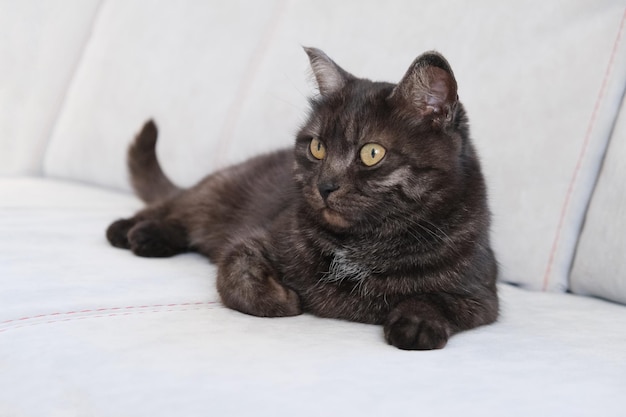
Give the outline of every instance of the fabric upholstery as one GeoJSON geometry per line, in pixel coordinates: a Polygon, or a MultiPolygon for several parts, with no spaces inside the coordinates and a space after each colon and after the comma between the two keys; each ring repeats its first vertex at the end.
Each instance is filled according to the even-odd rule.
{"type": "Polygon", "coordinates": [[[571,290],[580,294],[598,296],[614,301],[626,304],[626,265],[623,258],[626,253],[626,167],[622,159],[626,153],[626,107],[623,103],[620,115],[616,123],[599,179],[594,192],[581,236],[571,276],[571,290]]]}
{"type": "Polygon", "coordinates": [[[252,155],[292,144],[294,134],[306,115],[306,98],[314,88],[307,82],[308,62],[299,45],[312,45],[325,49],[340,65],[360,76],[397,82],[414,58],[423,51],[436,48],[448,57],[457,75],[461,100],[466,104],[489,184],[494,215],[494,243],[502,266],[502,279],[536,290],[565,290],[577,236],[626,79],[626,42],[620,42],[624,11],[622,1],[606,0],[598,2],[542,2],[528,8],[524,3],[502,4],[498,2],[466,3],[359,2],[359,18],[355,20],[352,7],[331,2],[278,0],[261,2],[136,2],[108,1],[102,6],[90,41],[69,92],[45,159],[45,174],[124,189],[129,189],[124,163],[126,146],[147,117],[155,117],[162,131],[159,153],[166,171],[178,183],[189,186],[210,171],[252,155]]]}
{"type": "Polygon", "coordinates": [[[177,181],[184,185],[192,184],[214,167],[212,159],[221,145],[221,131],[223,124],[240,105],[237,91],[250,72],[256,58],[258,45],[272,21],[273,1],[200,2],[189,0],[179,2],[163,1],[112,1],[104,2],[94,27],[90,43],[67,95],[65,108],[61,114],[45,159],[46,175],[84,180],[97,184],[129,190],[125,164],[125,152],[130,140],[148,118],[155,118],[163,136],[158,148],[166,171],[177,181]]]}
{"type": "Polygon", "coordinates": [[[107,245],[102,231],[117,212],[134,209],[138,201],[125,195],[75,184],[39,179],[1,180],[0,242],[0,415],[37,417],[86,415],[95,417],[142,416],[318,416],[323,415],[364,416],[428,414],[442,416],[622,416],[626,368],[626,309],[622,306],[581,296],[535,293],[500,284],[501,318],[496,324],[454,336],[444,350],[428,352],[404,352],[384,344],[381,327],[306,316],[281,319],[254,318],[222,307],[214,290],[215,270],[203,257],[189,254],[167,259],[143,259],[107,245]]]}
{"type": "Polygon", "coordinates": [[[626,385],[626,306],[595,298],[624,302],[625,204],[621,156],[625,154],[626,114],[615,122],[626,87],[626,12],[623,0],[502,2],[491,0],[434,2],[359,0],[248,0],[220,1],[110,0],[20,1],[0,0],[0,329],[0,417],[219,416],[542,416],[623,417],[626,385]],[[318,46],[354,75],[397,82],[417,55],[432,48],[443,52],[454,69],[487,177],[494,216],[493,238],[501,269],[501,316],[497,323],[453,336],[443,351],[404,352],[385,344],[381,327],[302,315],[283,319],[258,319],[222,307],[215,288],[215,266],[193,252],[167,259],[144,259],[110,246],[103,235],[109,223],[143,206],[131,193],[124,164],[127,145],[146,119],[154,117],[161,131],[157,152],[169,176],[186,187],[210,171],[258,153],[289,145],[306,114],[307,96],[316,90],[301,46],[318,46]],[[565,289],[593,297],[557,292],[565,289]]]}
{"type": "Polygon", "coordinates": [[[42,0],[14,1],[0,1],[0,60],[2,69],[0,79],[0,175],[38,174],[42,172],[42,162],[48,141],[63,103],[66,90],[81,59],[83,50],[88,41],[93,21],[100,4],[100,0],[69,0],[58,2],[42,0]]]}

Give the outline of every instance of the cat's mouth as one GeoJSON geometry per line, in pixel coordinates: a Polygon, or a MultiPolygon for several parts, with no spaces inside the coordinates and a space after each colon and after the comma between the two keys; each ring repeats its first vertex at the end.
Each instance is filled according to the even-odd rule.
{"type": "Polygon", "coordinates": [[[344,229],[350,226],[350,223],[338,212],[330,208],[326,207],[322,209],[322,216],[325,221],[331,226],[340,229],[344,229]]]}

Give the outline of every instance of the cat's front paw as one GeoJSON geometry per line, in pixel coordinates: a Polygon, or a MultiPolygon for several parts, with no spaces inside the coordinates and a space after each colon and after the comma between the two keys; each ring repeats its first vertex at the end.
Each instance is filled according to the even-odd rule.
{"type": "Polygon", "coordinates": [[[422,318],[414,314],[404,314],[401,312],[397,311],[391,313],[384,326],[384,332],[386,341],[390,344],[404,350],[425,350],[440,349],[445,346],[451,333],[447,321],[435,318],[422,318]]]}
{"type": "Polygon", "coordinates": [[[263,254],[262,244],[252,239],[247,242],[233,247],[229,253],[220,261],[217,280],[217,287],[223,303],[228,307],[247,314],[263,317],[282,317],[300,315],[302,311],[300,299],[297,293],[280,282],[274,269],[263,254]]]}
{"type": "Polygon", "coordinates": [[[300,299],[296,292],[279,283],[273,276],[264,272],[238,271],[222,267],[218,273],[218,290],[224,305],[232,309],[248,314],[261,317],[285,317],[298,315],[302,313],[300,299]]]}

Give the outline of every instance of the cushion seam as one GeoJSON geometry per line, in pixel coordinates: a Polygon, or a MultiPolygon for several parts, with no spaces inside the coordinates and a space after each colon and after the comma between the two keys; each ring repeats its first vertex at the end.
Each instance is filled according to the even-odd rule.
{"type": "Polygon", "coordinates": [[[588,150],[591,137],[596,125],[597,118],[600,107],[606,96],[607,85],[610,77],[612,75],[615,59],[621,39],[626,19],[626,9],[625,9],[620,22],[619,27],[602,81],[589,121],[579,155],[571,178],[567,189],[565,198],[562,205],[552,246],[543,279],[542,291],[547,291],[552,275],[552,271],[557,252],[560,245],[565,218],[569,210],[574,189],[577,185],[582,164],[588,150]]]}
{"type": "Polygon", "coordinates": [[[217,307],[221,304],[216,301],[209,301],[207,302],[196,302],[174,303],[147,305],[135,305],[120,307],[107,307],[55,312],[4,320],[0,322],[0,334],[5,332],[22,328],[66,322],[90,319],[136,315],[154,313],[190,311],[217,307]]]}

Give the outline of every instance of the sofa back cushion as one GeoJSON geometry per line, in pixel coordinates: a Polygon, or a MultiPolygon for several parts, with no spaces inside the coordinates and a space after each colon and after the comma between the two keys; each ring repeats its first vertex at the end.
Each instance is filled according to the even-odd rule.
{"type": "MultiPolygon", "coordinates": [[[[78,179],[100,185],[129,190],[125,158],[126,149],[134,135],[148,118],[154,118],[160,130],[158,153],[165,170],[180,185],[190,185],[214,168],[230,136],[226,131],[232,124],[245,101],[256,66],[263,57],[263,44],[269,37],[275,12],[274,2],[236,1],[202,1],[160,2],[155,6],[151,1],[105,1],[94,26],[90,43],[67,95],[66,105],[59,118],[44,164],[46,174],[65,178],[78,179]]],[[[255,137],[239,142],[240,147],[260,138],[273,138],[271,133],[259,130],[255,137]]],[[[286,134],[284,144],[291,142],[286,134]]]]}
{"type": "Polygon", "coordinates": [[[0,175],[40,174],[42,170],[42,159],[57,116],[62,106],[64,96],[88,39],[92,24],[98,10],[99,0],[71,0],[60,2],[41,0],[29,1],[0,1],[0,26],[2,33],[0,37],[0,175]]]}
{"type": "Polygon", "coordinates": [[[576,293],[597,296],[626,304],[626,174],[626,166],[623,159],[626,154],[626,106],[623,102],[619,118],[616,124],[596,188],[594,192],[579,243],[571,276],[571,290],[576,293]]]}
{"type": "Polygon", "coordinates": [[[459,94],[468,111],[476,144],[484,162],[494,216],[493,237],[504,280],[538,290],[564,290],[583,216],[621,97],[626,76],[626,52],[618,41],[624,14],[623,0],[512,3],[492,0],[469,4],[465,2],[359,2],[269,0],[262,2],[242,1],[162,2],[155,8],[141,1],[103,3],[92,37],[68,94],[45,160],[45,174],[79,180],[129,190],[124,163],[126,146],[147,117],[155,117],[163,133],[157,150],[167,173],[180,185],[190,185],[209,171],[258,153],[289,145],[306,114],[306,97],[313,90],[307,82],[308,62],[299,45],[320,47],[349,72],[372,79],[398,81],[419,52],[436,48],[449,59],[459,82],[459,94]]]}

